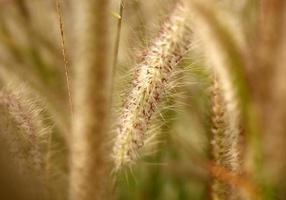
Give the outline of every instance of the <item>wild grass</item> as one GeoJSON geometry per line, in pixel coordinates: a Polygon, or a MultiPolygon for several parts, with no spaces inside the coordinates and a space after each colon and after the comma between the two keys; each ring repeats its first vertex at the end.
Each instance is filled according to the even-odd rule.
{"type": "Polygon", "coordinates": [[[176,67],[180,61],[185,55],[190,45],[191,30],[188,26],[189,22],[188,15],[188,9],[184,8],[184,4],[178,3],[175,7],[174,11],[164,23],[157,37],[146,53],[142,56],[141,61],[137,64],[131,89],[126,96],[127,98],[124,103],[122,112],[118,124],[118,131],[114,149],[113,158],[115,161],[115,169],[118,170],[123,166],[133,162],[136,158],[139,150],[146,142],[147,138],[152,136],[145,135],[151,122],[154,118],[154,115],[160,105],[162,97],[163,99],[167,92],[166,90],[170,81],[170,78],[174,72],[176,67]]]}
{"type": "Polygon", "coordinates": [[[221,0],[132,0],[128,1],[100,0],[0,0],[0,199],[54,200],[165,199],[169,200],[198,199],[230,200],[261,199],[273,200],[284,199],[286,188],[285,179],[286,161],[285,151],[286,88],[284,82],[286,70],[286,2],[279,0],[243,0],[239,1],[221,0]]]}

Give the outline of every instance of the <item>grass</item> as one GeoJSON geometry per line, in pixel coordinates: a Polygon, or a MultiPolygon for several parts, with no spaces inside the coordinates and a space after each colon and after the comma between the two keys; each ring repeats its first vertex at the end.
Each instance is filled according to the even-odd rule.
{"type": "Polygon", "coordinates": [[[235,2],[228,0],[144,0],[119,1],[103,0],[55,0],[51,1],[37,0],[0,0],[0,199],[58,200],[135,199],[177,200],[192,199],[234,200],[255,199],[280,200],[286,195],[285,174],[286,165],[285,148],[286,91],[284,82],[286,50],[286,2],[277,0],[248,0],[235,2]]]}

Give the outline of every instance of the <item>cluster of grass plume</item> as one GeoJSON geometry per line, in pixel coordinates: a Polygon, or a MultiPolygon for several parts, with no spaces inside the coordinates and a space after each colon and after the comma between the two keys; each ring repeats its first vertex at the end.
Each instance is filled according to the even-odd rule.
{"type": "Polygon", "coordinates": [[[118,170],[124,166],[134,162],[138,154],[139,149],[143,146],[149,136],[145,134],[151,122],[154,118],[155,113],[159,112],[157,109],[167,92],[166,89],[170,83],[170,78],[179,62],[186,53],[190,45],[190,39],[191,33],[189,23],[188,11],[181,2],[179,2],[172,13],[162,26],[157,38],[155,39],[150,47],[142,57],[140,62],[137,64],[135,73],[131,88],[127,95],[119,121],[117,135],[113,152],[113,157],[115,161],[115,169],[118,170]]]}
{"type": "MultiPolygon", "coordinates": [[[[233,127],[230,115],[234,115],[238,111],[229,110],[227,104],[231,103],[233,104],[235,102],[226,102],[224,94],[221,89],[221,83],[216,76],[214,76],[213,85],[211,93],[212,101],[212,120],[213,126],[212,131],[213,135],[212,146],[212,151],[215,163],[219,166],[236,175],[240,173],[240,165],[241,165],[239,144],[240,134],[240,128],[239,124],[235,124],[237,125],[233,127]]],[[[218,180],[214,180],[213,189],[213,199],[234,199],[237,192],[230,188],[226,183],[222,183],[218,180]]]]}
{"type": "Polygon", "coordinates": [[[0,199],[106,200],[113,199],[212,199],[216,200],[281,199],[285,196],[285,147],[286,91],[284,82],[286,50],[286,2],[281,0],[243,0],[235,2],[230,0],[140,0],[122,1],[100,0],[52,0],[0,0],[0,195],[0,199]],[[118,79],[120,72],[124,75],[124,80],[118,79]],[[136,55],[137,50],[141,50],[141,56],[136,55]],[[129,71],[134,72],[129,81],[129,71]],[[47,128],[50,122],[55,127],[47,128]],[[16,83],[9,87],[10,82],[16,83]],[[207,89],[211,85],[211,91],[207,89]]]}
{"type": "Polygon", "coordinates": [[[43,114],[38,101],[38,103],[30,97],[31,95],[25,87],[18,88],[14,86],[10,86],[9,88],[2,88],[0,92],[0,120],[1,126],[0,130],[1,144],[6,147],[6,151],[9,156],[10,163],[22,179],[31,187],[37,186],[38,191],[34,191],[34,195],[38,195],[42,198],[47,198],[46,194],[48,187],[48,173],[47,164],[48,148],[49,128],[46,126],[43,114]]]}
{"type": "MultiPolygon", "coordinates": [[[[25,154],[29,157],[27,161],[32,163],[26,164],[31,168],[37,171],[41,171],[45,170],[45,162],[42,153],[47,149],[43,147],[47,145],[47,140],[48,128],[46,128],[43,121],[42,110],[36,103],[29,99],[29,97],[24,97],[28,95],[25,88],[21,87],[14,91],[11,89],[2,89],[0,101],[1,101],[1,110],[4,114],[1,114],[1,122],[2,126],[1,135],[3,137],[11,138],[11,151],[19,149],[19,145],[24,145],[23,142],[19,142],[20,140],[24,140],[26,152],[25,154]],[[17,144],[12,144],[15,142],[17,144]]],[[[22,151],[20,151],[17,156],[17,152],[14,152],[16,156],[24,157],[24,155],[21,156],[22,151]]],[[[19,167],[26,165],[19,164],[19,167]]]]}

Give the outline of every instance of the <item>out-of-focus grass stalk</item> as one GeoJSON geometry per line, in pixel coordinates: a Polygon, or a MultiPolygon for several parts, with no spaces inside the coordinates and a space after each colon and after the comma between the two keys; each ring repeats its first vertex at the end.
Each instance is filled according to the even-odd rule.
{"type": "Polygon", "coordinates": [[[113,67],[112,71],[113,69],[113,76],[112,76],[114,80],[117,63],[119,50],[120,43],[121,29],[123,17],[124,5],[124,4],[123,0],[120,1],[120,6],[118,18],[117,27],[117,31],[116,35],[114,51],[113,67]]]}
{"type": "Polygon", "coordinates": [[[69,106],[70,112],[71,118],[73,114],[73,106],[71,94],[70,78],[69,67],[69,62],[67,56],[66,48],[65,43],[64,27],[64,23],[62,15],[61,4],[60,0],[56,0],[56,8],[58,17],[60,34],[61,39],[62,57],[63,55],[65,73],[66,83],[68,96],[69,102],[69,106]]]}
{"type": "Polygon", "coordinates": [[[68,128],[67,124],[67,120],[65,118],[66,114],[65,116],[66,111],[65,110],[62,106],[63,104],[63,100],[58,99],[57,96],[52,93],[52,90],[48,90],[41,82],[42,81],[38,82],[38,80],[34,75],[34,74],[29,73],[30,71],[23,70],[21,65],[17,64],[2,62],[2,65],[6,65],[4,67],[0,69],[0,72],[5,75],[1,77],[4,84],[11,82],[11,80],[18,82],[22,82],[22,81],[27,84],[31,88],[41,96],[45,98],[47,101],[48,110],[54,118],[56,123],[58,127],[62,132],[67,142],[68,140],[66,133],[68,128]]]}
{"type": "Polygon", "coordinates": [[[286,194],[285,190],[286,186],[285,182],[286,158],[283,148],[285,148],[286,135],[285,137],[286,128],[285,121],[286,113],[285,100],[286,102],[285,91],[286,93],[285,84],[285,47],[286,5],[286,1],[272,0],[262,0],[259,7],[260,11],[259,15],[257,34],[258,37],[256,47],[257,45],[256,59],[252,62],[250,73],[251,79],[251,85],[253,92],[254,102],[259,115],[261,130],[263,138],[263,145],[265,160],[265,171],[267,178],[276,189],[280,196],[285,196],[286,194]]]}
{"type": "MultiPolygon", "coordinates": [[[[233,117],[229,117],[230,115],[234,115],[238,118],[239,116],[239,112],[236,106],[236,109],[228,110],[228,104],[237,104],[234,99],[230,102],[225,101],[225,97],[223,92],[221,90],[221,86],[222,82],[214,75],[213,85],[211,94],[212,102],[212,120],[213,126],[212,130],[213,134],[212,147],[212,152],[214,157],[214,161],[217,165],[234,174],[235,175],[239,174],[241,161],[240,158],[239,142],[240,134],[239,119],[235,119],[236,124],[233,124],[233,117]]],[[[215,178],[212,189],[212,193],[213,199],[233,199],[237,198],[237,191],[230,187],[226,184],[219,181],[215,178]]]]}
{"type": "MultiPolygon", "coordinates": [[[[42,76],[47,76],[47,70],[43,70],[45,71],[40,77],[35,69],[44,67],[44,62],[38,52],[34,49],[29,46],[18,44],[16,39],[13,36],[8,27],[8,25],[3,16],[0,16],[0,38],[1,46],[5,51],[6,54],[3,55],[0,62],[3,66],[0,72],[7,74],[3,78],[8,80],[2,80],[8,82],[14,78],[19,79],[16,81],[24,82],[32,88],[40,95],[47,99],[49,110],[55,119],[58,126],[60,130],[64,133],[66,133],[67,129],[66,110],[61,106],[64,104],[63,95],[58,93],[54,93],[55,88],[53,84],[51,85],[46,82],[42,76]],[[36,58],[39,59],[39,62],[32,61],[36,58]],[[31,58],[31,55],[36,56],[31,58]]],[[[24,28],[28,34],[32,35],[33,39],[37,39],[34,32],[30,32],[32,28],[28,26],[24,28]]],[[[23,25],[26,21],[24,20],[23,25]]],[[[56,79],[58,80],[58,76],[56,79]]]]}
{"type": "Polygon", "coordinates": [[[136,40],[132,41],[131,47],[133,46],[137,48],[138,48],[138,46],[145,45],[146,41],[146,25],[146,13],[144,13],[143,6],[142,7],[143,2],[139,0],[134,0],[132,3],[132,11],[135,16],[134,30],[136,33],[136,40]],[[139,42],[139,45],[138,44],[139,42]]]}
{"type": "MultiPolygon", "coordinates": [[[[252,181],[250,177],[248,177],[233,173],[221,166],[214,162],[210,161],[198,154],[197,150],[195,149],[191,146],[182,138],[175,138],[175,140],[177,144],[177,146],[180,146],[180,151],[188,157],[191,162],[191,163],[195,163],[195,165],[207,171],[209,176],[215,179],[232,187],[237,189],[237,191],[243,191],[247,196],[245,195],[246,199],[256,200],[260,200],[262,198],[260,189],[257,184],[256,184],[252,181]]],[[[190,170],[189,167],[188,170],[190,170]]],[[[218,199],[213,199],[216,200],[218,199]]]]}
{"type": "Polygon", "coordinates": [[[107,0],[83,0],[79,1],[72,1],[75,17],[75,26],[74,33],[75,39],[73,67],[74,72],[73,87],[74,115],[72,122],[72,130],[70,148],[70,193],[69,195],[71,200],[82,200],[107,199],[110,179],[109,174],[107,146],[108,141],[109,119],[112,67],[112,59],[113,55],[110,49],[109,19],[111,17],[109,5],[111,3],[107,0]]]}
{"type": "MultiPolygon", "coordinates": [[[[212,64],[219,77],[229,79],[237,84],[237,90],[241,102],[244,109],[246,107],[249,100],[248,88],[245,81],[244,64],[244,58],[242,54],[242,47],[239,42],[234,36],[235,34],[231,31],[229,26],[221,21],[218,16],[219,16],[219,10],[216,9],[217,7],[215,3],[211,0],[204,0],[200,1],[196,0],[191,0],[189,4],[192,10],[195,14],[196,20],[193,20],[202,41],[205,54],[206,59],[210,61],[212,64]]],[[[228,90],[230,89],[228,84],[222,84],[223,90],[228,90]]]]}
{"type": "MultiPolygon", "coordinates": [[[[250,136],[247,138],[255,138],[252,141],[256,143],[257,137],[254,137],[255,133],[251,131],[252,126],[249,121],[250,115],[249,93],[245,75],[245,60],[243,54],[244,47],[243,42],[234,37],[235,34],[240,34],[242,33],[232,31],[226,21],[221,21],[219,17],[223,12],[219,8],[213,0],[201,1],[193,0],[189,2],[192,9],[196,15],[196,19],[194,22],[195,30],[198,30],[199,36],[202,42],[203,52],[207,62],[213,69],[217,77],[222,98],[223,98],[224,113],[223,120],[225,120],[225,127],[220,127],[219,132],[223,132],[225,137],[221,136],[220,141],[216,141],[219,136],[214,136],[214,142],[216,143],[214,151],[219,151],[215,157],[216,161],[223,160],[228,163],[220,163],[222,165],[233,173],[241,173],[241,168],[242,160],[238,158],[239,149],[238,145],[240,132],[240,125],[243,123],[250,136]]],[[[229,198],[237,198],[236,195],[230,195],[229,198]]],[[[258,148],[256,146],[252,148],[258,148]]]]}

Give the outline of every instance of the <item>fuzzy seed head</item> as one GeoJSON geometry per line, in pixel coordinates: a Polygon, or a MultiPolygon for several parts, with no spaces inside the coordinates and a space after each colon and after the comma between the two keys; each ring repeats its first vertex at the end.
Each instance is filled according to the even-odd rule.
{"type": "MultiPolygon", "coordinates": [[[[212,146],[212,151],[214,158],[216,164],[234,174],[238,174],[240,169],[239,146],[239,138],[240,130],[238,122],[235,125],[230,116],[231,114],[236,115],[237,111],[228,108],[233,106],[227,106],[227,104],[231,104],[235,102],[228,102],[225,98],[223,91],[221,89],[219,80],[215,76],[212,91],[212,120],[213,126],[212,131],[213,135],[212,146]]],[[[213,195],[214,199],[229,198],[236,198],[234,194],[232,194],[232,189],[228,185],[217,180],[215,180],[213,186],[213,195]]],[[[237,119],[235,122],[239,120],[237,119]]]]}
{"type": "Polygon", "coordinates": [[[149,136],[145,134],[154,116],[158,111],[159,106],[164,97],[168,92],[166,90],[170,81],[170,78],[174,72],[175,68],[189,48],[190,40],[190,30],[188,26],[188,10],[180,3],[178,3],[173,12],[165,22],[161,28],[159,34],[136,67],[134,79],[132,83],[132,87],[126,96],[126,99],[119,119],[116,140],[113,152],[113,158],[115,161],[115,169],[118,170],[124,165],[129,164],[137,158],[138,154],[138,150],[143,147],[146,140],[149,136]]]}
{"type": "Polygon", "coordinates": [[[20,172],[25,173],[29,173],[34,172],[39,175],[41,175],[45,169],[45,158],[47,139],[47,134],[50,130],[45,125],[43,121],[43,116],[41,115],[42,109],[38,108],[37,102],[30,99],[26,92],[25,87],[20,90],[2,89],[0,92],[0,121],[1,125],[0,130],[0,139],[8,146],[8,150],[20,172]]]}

